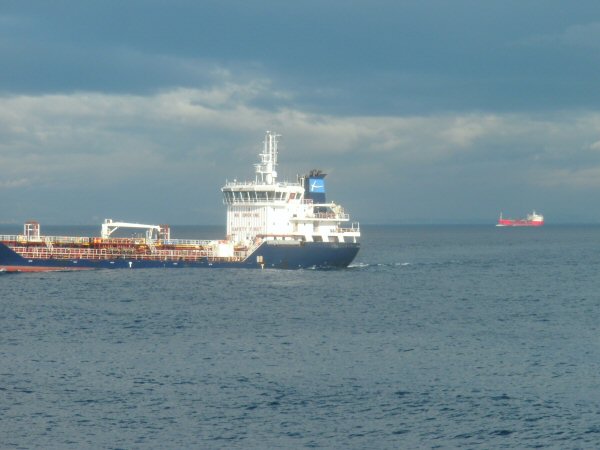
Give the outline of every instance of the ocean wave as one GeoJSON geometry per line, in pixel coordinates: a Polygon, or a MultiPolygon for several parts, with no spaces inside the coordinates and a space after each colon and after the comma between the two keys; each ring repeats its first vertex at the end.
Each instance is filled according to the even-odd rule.
{"type": "Polygon", "coordinates": [[[413,265],[409,262],[404,262],[382,263],[373,263],[360,262],[354,263],[349,265],[347,268],[357,270],[363,269],[382,268],[405,267],[413,265]]]}

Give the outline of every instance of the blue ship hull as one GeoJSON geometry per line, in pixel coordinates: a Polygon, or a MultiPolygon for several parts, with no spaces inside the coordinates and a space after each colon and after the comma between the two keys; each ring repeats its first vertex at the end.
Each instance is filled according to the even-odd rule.
{"type": "Polygon", "coordinates": [[[315,268],[343,268],[348,266],[355,257],[360,247],[360,243],[334,243],[310,242],[294,245],[285,245],[271,241],[266,241],[243,261],[234,261],[223,258],[205,258],[194,261],[138,259],[126,256],[115,259],[94,260],[90,259],[27,259],[16,253],[4,244],[0,243],[0,268],[9,271],[34,271],[112,269],[127,268],[131,269],[146,268],[267,268],[290,269],[315,268]]]}

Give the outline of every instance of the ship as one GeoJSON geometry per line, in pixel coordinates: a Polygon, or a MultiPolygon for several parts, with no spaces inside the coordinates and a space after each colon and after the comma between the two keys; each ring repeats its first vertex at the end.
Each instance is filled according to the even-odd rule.
{"type": "Polygon", "coordinates": [[[42,235],[40,222],[29,220],[24,224],[22,235],[0,235],[0,271],[14,272],[67,271],[102,269],[175,268],[204,268],[315,269],[345,268],[353,261],[360,248],[360,223],[352,222],[342,206],[326,199],[325,172],[315,169],[291,182],[279,181],[277,175],[279,134],[267,130],[256,168],[254,181],[227,181],[221,189],[226,210],[226,236],[220,240],[197,240],[172,238],[170,225],[155,225],[107,219],[101,224],[99,237],[42,235]],[[124,230],[138,232],[130,237],[118,237],[124,230]]]}
{"type": "Polygon", "coordinates": [[[498,222],[496,226],[501,227],[538,227],[544,225],[544,219],[543,215],[540,215],[534,211],[529,214],[523,219],[504,219],[501,212],[498,222]]]}

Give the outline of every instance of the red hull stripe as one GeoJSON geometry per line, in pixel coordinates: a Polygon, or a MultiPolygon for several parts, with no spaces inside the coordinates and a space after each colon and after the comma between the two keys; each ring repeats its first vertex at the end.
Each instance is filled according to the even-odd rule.
{"type": "Polygon", "coordinates": [[[542,221],[524,221],[505,219],[500,219],[498,222],[499,225],[510,226],[541,226],[545,223],[542,221]]]}

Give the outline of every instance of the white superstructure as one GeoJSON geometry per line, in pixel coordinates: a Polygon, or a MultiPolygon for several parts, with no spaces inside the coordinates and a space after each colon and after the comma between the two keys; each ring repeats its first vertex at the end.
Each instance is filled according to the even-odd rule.
{"type": "Polygon", "coordinates": [[[227,208],[227,231],[228,239],[237,245],[250,246],[260,240],[269,240],[311,242],[356,242],[360,236],[359,224],[355,223],[342,228],[343,223],[351,220],[341,206],[334,203],[316,203],[312,197],[311,192],[319,192],[315,197],[324,198],[324,174],[316,171],[311,172],[314,176],[309,175],[302,177],[295,183],[277,181],[278,134],[267,131],[259,163],[255,165],[256,176],[254,181],[244,182],[235,181],[226,183],[222,190],[227,208]]]}
{"type": "Polygon", "coordinates": [[[539,214],[537,214],[535,210],[532,213],[527,215],[527,219],[525,220],[539,222],[543,222],[544,220],[544,219],[543,215],[539,214]]]}

